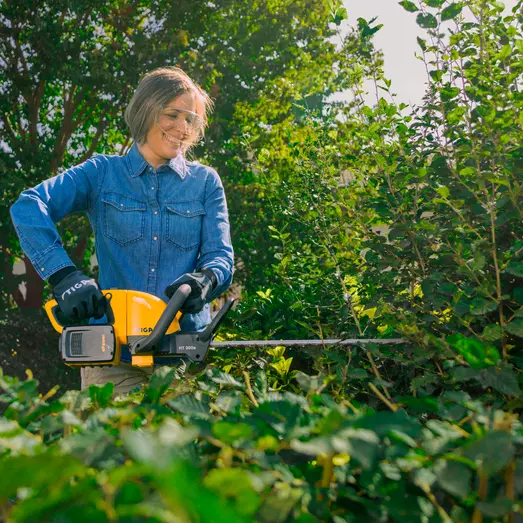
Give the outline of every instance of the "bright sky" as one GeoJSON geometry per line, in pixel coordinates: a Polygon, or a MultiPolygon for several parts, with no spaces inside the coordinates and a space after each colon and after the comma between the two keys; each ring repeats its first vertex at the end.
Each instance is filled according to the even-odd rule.
{"type": "MultiPolygon", "coordinates": [[[[342,24],[342,28],[357,25],[357,19],[361,17],[367,20],[377,16],[376,24],[385,24],[375,35],[375,45],[384,52],[385,68],[385,74],[392,82],[391,90],[397,94],[396,101],[415,104],[420,103],[425,89],[426,73],[424,63],[413,55],[421,52],[416,40],[417,36],[426,38],[426,32],[416,24],[416,13],[410,13],[398,4],[398,0],[342,0],[348,14],[348,20],[342,24]]],[[[506,7],[505,14],[509,14],[509,9],[515,6],[517,0],[503,0],[506,7]]],[[[335,99],[343,99],[344,95],[337,95],[335,99]]],[[[469,13],[465,9],[464,13],[467,18],[469,13]]],[[[374,96],[371,101],[375,103],[374,96]]]]}

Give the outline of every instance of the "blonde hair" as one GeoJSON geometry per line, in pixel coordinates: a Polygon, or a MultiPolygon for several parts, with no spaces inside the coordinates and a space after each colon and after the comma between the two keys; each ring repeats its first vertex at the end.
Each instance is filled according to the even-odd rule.
{"type": "Polygon", "coordinates": [[[214,103],[207,93],[180,68],[172,66],[158,68],[144,75],[135,91],[132,98],[125,111],[124,118],[130,130],[132,138],[137,144],[141,145],[145,142],[147,134],[163,109],[175,98],[187,92],[194,92],[204,101],[204,112],[200,115],[203,119],[204,123],[198,135],[189,142],[187,150],[195,146],[204,136],[204,131],[208,124],[208,118],[214,108],[214,103]]]}

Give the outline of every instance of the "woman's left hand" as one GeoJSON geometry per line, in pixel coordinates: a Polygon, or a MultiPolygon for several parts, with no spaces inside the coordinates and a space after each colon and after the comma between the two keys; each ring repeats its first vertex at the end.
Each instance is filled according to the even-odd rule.
{"type": "Polygon", "coordinates": [[[169,285],[165,290],[165,295],[170,299],[179,287],[183,284],[188,284],[191,288],[191,293],[180,310],[184,313],[196,314],[202,310],[204,306],[209,300],[217,281],[216,276],[211,269],[202,269],[201,271],[190,273],[186,273],[169,285]]]}

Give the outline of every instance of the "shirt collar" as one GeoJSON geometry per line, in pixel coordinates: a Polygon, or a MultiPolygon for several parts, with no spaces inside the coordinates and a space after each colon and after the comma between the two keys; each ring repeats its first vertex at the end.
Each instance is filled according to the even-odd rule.
{"type": "MultiPolygon", "coordinates": [[[[130,170],[130,174],[133,178],[138,176],[144,172],[148,165],[148,164],[139,151],[135,142],[131,148],[127,156],[130,170]]],[[[188,170],[187,162],[184,155],[180,153],[177,157],[173,158],[166,164],[175,172],[179,175],[182,180],[186,177],[188,170]]]]}
{"type": "Polygon", "coordinates": [[[171,159],[168,163],[169,167],[174,171],[180,176],[182,180],[187,176],[188,170],[187,162],[184,155],[181,153],[176,157],[171,159]]]}

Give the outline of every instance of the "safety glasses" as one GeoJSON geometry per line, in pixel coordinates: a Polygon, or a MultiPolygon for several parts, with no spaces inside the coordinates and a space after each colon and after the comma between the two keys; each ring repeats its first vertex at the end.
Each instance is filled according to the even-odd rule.
{"type": "Polygon", "coordinates": [[[180,135],[193,135],[198,133],[204,127],[204,120],[197,114],[191,111],[179,108],[166,108],[158,115],[157,124],[162,131],[170,137],[174,139],[180,139],[180,135]]]}

